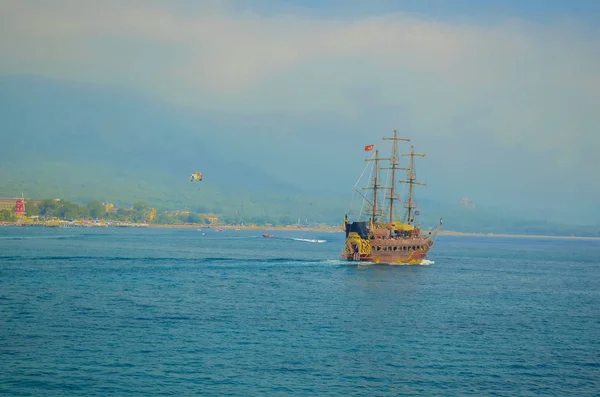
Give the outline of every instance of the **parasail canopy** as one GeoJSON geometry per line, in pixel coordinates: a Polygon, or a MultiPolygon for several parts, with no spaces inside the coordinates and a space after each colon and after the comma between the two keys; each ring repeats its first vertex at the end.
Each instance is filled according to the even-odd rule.
{"type": "Polygon", "coordinates": [[[202,172],[193,172],[190,177],[190,181],[192,182],[195,181],[200,181],[203,179],[203,175],[202,172]]]}

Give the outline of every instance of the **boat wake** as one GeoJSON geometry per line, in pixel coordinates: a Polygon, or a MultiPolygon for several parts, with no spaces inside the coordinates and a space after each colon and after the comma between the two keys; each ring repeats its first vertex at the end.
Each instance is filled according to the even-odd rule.
{"type": "Polygon", "coordinates": [[[433,264],[436,262],[429,260],[425,259],[419,263],[407,263],[391,264],[394,266],[428,266],[433,264]]]}
{"type": "Polygon", "coordinates": [[[332,260],[317,261],[320,263],[322,263],[330,265],[346,265],[350,262],[343,260],[334,259],[332,260]]]}
{"type": "Polygon", "coordinates": [[[295,238],[291,238],[292,240],[299,241],[315,243],[324,243],[328,241],[326,240],[317,239],[313,239],[295,238]]]}
{"type": "MultiPolygon", "coordinates": [[[[425,259],[420,263],[397,263],[385,264],[373,262],[358,262],[358,267],[359,268],[367,268],[371,266],[423,266],[427,266],[432,265],[436,262],[429,260],[425,259]]],[[[346,263],[352,264],[356,264],[357,262],[348,262],[346,263]]]]}

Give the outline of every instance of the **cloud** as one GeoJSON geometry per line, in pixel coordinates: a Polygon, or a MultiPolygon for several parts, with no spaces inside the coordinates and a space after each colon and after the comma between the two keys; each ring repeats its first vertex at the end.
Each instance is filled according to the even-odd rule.
{"type": "Polygon", "coordinates": [[[600,168],[598,156],[584,157],[600,149],[598,105],[600,98],[600,39],[575,21],[556,20],[544,26],[518,19],[466,21],[436,19],[414,14],[396,13],[338,18],[329,13],[323,16],[297,11],[264,12],[240,7],[235,2],[93,1],[20,1],[0,1],[0,73],[31,73],[138,89],[170,102],[217,114],[345,120],[350,124],[360,120],[380,129],[402,124],[412,135],[467,140],[470,135],[485,134],[493,137],[498,147],[523,147],[533,152],[545,152],[554,159],[548,165],[574,169],[583,165],[600,168]]]}

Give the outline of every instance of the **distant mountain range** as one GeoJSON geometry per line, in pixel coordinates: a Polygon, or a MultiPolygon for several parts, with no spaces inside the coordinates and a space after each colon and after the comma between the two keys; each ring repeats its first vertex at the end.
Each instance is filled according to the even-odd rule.
{"type": "MultiPolygon", "coordinates": [[[[207,118],[130,93],[102,87],[50,80],[29,76],[0,76],[0,196],[24,195],[35,198],[60,197],[84,203],[97,199],[125,206],[141,200],[159,208],[210,211],[231,215],[235,213],[267,217],[273,220],[286,219],[341,223],[351,199],[351,185],[344,194],[328,193],[318,194],[295,183],[292,171],[289,180],[279,180],[265,173],[262,169],[231,154],[245,151],[243,143],[223,141],[219,134],[231,127],[226,121],[207,118]],[[204,181],[191,183],[188,176],[195,171],[204,172],[204,181]]],[[[525,220],[517,216],[508,217],[498,211],[479,209],[470,210],[461,208],[459,203],[444,203],[422,199],[423,224],[436,225],[442,216],[449,228],[462,231],[559,233],[580,232],[584,229],[525,220]]],[[[594,233],[588,227],[584,233],[594,233]]]]}
{"type": "Polygon", "coordinates": [[[125,92],[112,91],[99,87],[46,80],[41,77],[0,77],[0,120],[3,138],[0,147],[0,192],[4,195],[24,194],[35,197],[58,196],[81,201],[99,199],[124,204],[139,200],[167,208],[198,208],[217,211],[242,211],[279,216],[284,214],[314,218],[335,207],[330,201],[309,195],[296,186],[269,176],[253,165],[241,163],[226,152],[218,153],[214,148],[219,132],[228,127],[211,121],[194,119],[190,114],[125,92]],[[196,170],[204,173],[204,181],[191,183],[188,176],[196,170]],[[318,206],[313,205],[315,200],[323,200],[318,206]]]}
{"type": "Polygon", "coordinates": [[[273,179],[249,165],[236,163],[225,154],[212,151],[213,142],[222,127],[208,121],[202,121],[192,127],[184,124],[182,120],[183,115],[175,109],[125,93],[116,92],[97,87],[55,82],[42,79],[17,77],[0,79],[0,115],[4,132],[9,137],[0,148],[1,164],[44,163],[50,161],[59,161],[74,164],[92,164],[106,166],[125,171],[137,171],[140,180],[152,180],[152,173],[162,173],[184,178],[194,171],[204,171],[208,179],[245,187],[275,189],[281,191],[298,192],[293,186],[273,179]]]}

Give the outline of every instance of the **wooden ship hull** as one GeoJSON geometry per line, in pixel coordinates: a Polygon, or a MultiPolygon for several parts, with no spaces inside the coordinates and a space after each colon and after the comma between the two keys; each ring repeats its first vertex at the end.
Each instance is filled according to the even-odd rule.
{"type": "Polygon", "coordinates": [[[433,245],[437,230],[427,235],[418,235],[418,229],[414,229],[415,233],[411,235],[402,235],[402,231],[392,228],[388,231],[387,227],[383,227],[373,230],[367,229],[367,233],[361,233],[366,227],[366,222],[354,222],[346,224],[346,240],[342,258],[349,261],[369,262],[387,264],[420,264],[427,259],[427,253],[433,245]]]}
{"type": "MultiPolygon", "coordinates": [[[[367,210],[359,214],[359,218],[364,218],[353,222],[349,222],[347,213],[344,220],[344,227],[346,235],[345,244],[341,254],[342,258],[349,261],[389,264],[420,264],[427,259],[427,254],[434,244],[436,235],[442,226],[442,219],[437,229],[423,234],[414,218],[419,212],[413,197],[413,186],[426,186],[416,181],[414,157],[422,157],[426,155],[414,153],[412,145],[410,153],[402,156],[410,156],[408,167],[404,168],[398,168],[397,141],[410,141],[405,138],[398,138],[396,130],[393,137],[383,139],[394,141],[391,158],[382,159],[376,150],[374,157],[365,161],[374,161],[375,167],[374,177],[370,186],[363,189],[372,190],[372,195],[369,199],[361,193],[367,210]],[[398,205],[394,203],[402,198],[396,194],[396,170],[406,171],[406,179],[397,182],[409,184],[409,195],[405,205],[406,213],[405,217],[401,217],[396,213],[398,205]],[[390,167],[381,169],[391,170],[391,177],[390,186],[382,185],[379,179],[379,162],[385,160],[390,161],[390,167]],[[377,193],[383,189],[389,192],[387,197],[381,198],[377,193]]],[[[375,145],[367,145],[364,150],[370,151],[375,145]]]]}

